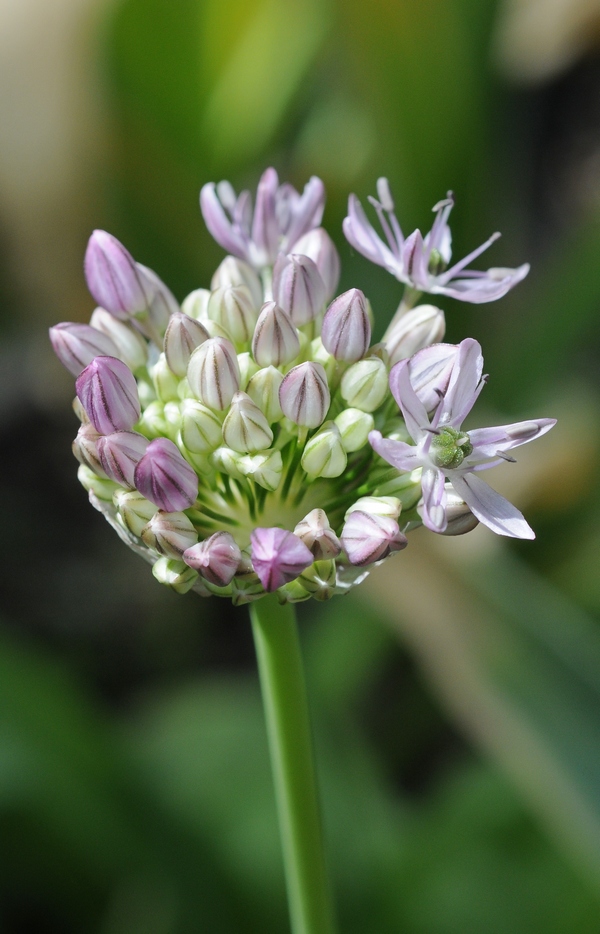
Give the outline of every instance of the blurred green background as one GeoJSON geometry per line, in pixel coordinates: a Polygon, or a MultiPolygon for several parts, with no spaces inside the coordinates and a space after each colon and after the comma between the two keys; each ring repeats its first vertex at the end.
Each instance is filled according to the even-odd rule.
{"type": "Polygon", "coordinates": [[[389,176],[404,229],[429,229],[432,205],[452,187],[457,203],[452,220],[457,257],[502,229],[487,265],[534,264],[529,278],[501,302],[471,307],[445,300],[449,341],[470,335],[482,342],[491,381],[476,411],[476,425],[554,414],[561,420],[553,433],[499,471],[493,483],[521,507],[539,534],[536,543],[499,541],[485,528],[456,540],[415,532],[407,549],[346,598],[300,607],[332,875],[344,934],[597,934],[600,928],[600,506],[593,484],[599,453],[600,225],[600,5],[596,0],[276,0],[1,0],[0,5],[0,296],[0,476],[4,546],[0,653],[0,930],[13,934],[248,934],[288,930],[273,795],[246,609],[166,591],[88,505],[69,447],[78,425],[70,409],[73,381],[51,354],[46,327],[61,320],[86,321],[93,309],[80,264],[92,228],[107,227],[181,297],[208,283],[222,253],[205,231],[196,202],[201,183],[222,178],[253,188],[266,164],[299,187],[317,173],[329,189],[325,224],[338,243],[344,268],[340,290],[358,285],[371,297],[380,337],[401,296],[397,281],[350,250],[340,233],[349,191],[365,200],[379,175],[389,176]]]}

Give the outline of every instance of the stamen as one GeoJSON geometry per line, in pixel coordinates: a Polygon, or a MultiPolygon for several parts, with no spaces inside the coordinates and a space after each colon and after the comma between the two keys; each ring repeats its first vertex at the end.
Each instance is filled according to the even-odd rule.
{"type": "MultiPolygon", "coordinates": [[[[396,257],[399,257],[399,250],[402,241],[397,241],[392,232],[389,225],[388,220],[385,215],[383,205],[373,197],[369,195],[369,200],[375,209],[377,213],[379,220],[391,250],[396,257]]],[[[391,218],[395,217],[392,213],[391,218]]]]}
{"type": "Polygon", "coordinates": [[[515,463],[517,462],[515,458],[509,455],[502,451],[497,451],[496,456],[501,458],[506,461],[511,463],[515,463]]]}
{"type": "Polygon", "coordinates": [[[452,279],[476,258],[491,246],[501,235],[499,232],[496,232],[481,245],[445,272],[438,280],[443,286],[452,279]]]}
{"type": "Polygon", "coordinates": [[[377,193],[382,206],[386,212],[390,213],[394,212],[395,208],[394,202],[390,190],[388,179],[384,177],[382,177],[377,180],[377,193]]]}

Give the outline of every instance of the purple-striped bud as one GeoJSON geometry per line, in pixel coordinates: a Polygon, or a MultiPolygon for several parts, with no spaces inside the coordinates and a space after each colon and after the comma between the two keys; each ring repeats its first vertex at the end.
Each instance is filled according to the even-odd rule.
{"type": "Polygon", "coordinates": [[[108,336],[89,325],[70,322],[63,322],[49,329],[49,334],[53,349],[61,362],[76,378],[86,366],[97,356],[120,356],[118,349],[113,340],[108,336]]]}
{"type": "Polygon", "coordinates": [[[252,345],[252,352],[255,360],[262,367],[273,366],[277,367],[291,362],[300,353],[300,343],[298,333],[288,314],[278,305],[273,300],[263,305],[255,327],[252,345]]]}
{"type": "Polygon", "coordinates": [[[214,585],[223,587],[228,585],[236,574],[242,557],[240,549],[232,535],[225,531],[218,531],[205,540],[186,550],[183,556],[184,561],[191,567],[198,571],[204,578],[214,585]]]}
{"type": "Polygon", "coordinates": [[[213,275],[211,282],[211,290],[214,291],[220,288],[235,286],[244,286],[248,288],[251,294],[253,306],[257,308],[263,304],[263,292],[260,280],[254,269],[243,260],[233,256],[226,256],[213,275]]]}
{"type": "Polygon", "coordinates": [[[142,531],[140,536],[147,546],[160,554],[170,558],[181,559],[185,551],[197,542],[198,535],[192,523],[183,512],[170,512],[158,511],[152,517],[142,531]]]}
{"type": "Polygon", "coordinates": [[[253,400],[246,393],[239,391],[233,396],[230,408],[224,421],[222,430],[224,443],[239,453],[255,453],[269,448],[273,440],[273,435],[266,417],[253,400]]]}
{"type": "Polygon", "coordinates": [[[310,362],[306,362],[291,369],[283,379],[279,393],[280,404],[284,415],[297,425],[310,428],[316,428],[325,420],[330,404],[330,394],[325,371],[321,364],[310,362]]]}
{"type": "Polygon", "coordinates": [[[250,290],[244,286],[227,286],[218,289],[211,294],[207,309],[208,318],[217,323],[229,333],[234,343],[238,345],[247,344],[251,339],[258,316],[257,308],[254,304],[250,290]]]}
{"type": "Polygon", "coordinates": [[[371,336],[371,330],[366,299],[361,290],[353,288],[339,296],[331,303],[324,316],[321,333],[321,339],[324,346],[337,360],[347,362],[355,362],[362,359],[369,347],[371,336]]]}
{"type": "Polygon", "coordinates": [[[76,383],[76,393],[94,427],[102,434],[109,434],[114,431],[131,429],[140,417],[140,405],[135,378],[124,362],[112,356],[97,356],[80,374],[76,383]]]}
{"type": "Polygon", "coordinates": [[[116,353],[110,354],[123,360],[133,372],[144,366],[148,358],[148,345],[140,333],[128,324],[118,319],[103,308],[97,307],[93,313],[90,320],[91,326],[111,338],[117,349],[116,353]]]}
{"type": "Polygon", "coordinates": [[[134,475],[135,488],[147,499],[166,512],[179,512],[193,505],[198,494],[198,478],[195,472],[183,457],[173,442],[165,438],[157,438],[148,445],[146,452],[137,465],[134,475]]]}
{"type": "Polygon", "coordinates": [[[295,527],[294,534],[301,539],[311,552],[315,560],[325,560],[335,558],[341,551],[341,545],[338,538],[332,529],[324,510],[317,508],[311,511],[295,527]]]}
{"type": "Polygon", "coordinates": [[[294,254],[303,254],[313,260],[316,265],[325,286],[325,301],[330,300],[335,294],[340,277],[341,265],[338,252],[331,238],[324,228],[319,227],[305,234],[293,245],[294,254]]]}
{"type": "Polygon", "coordinates": [[[149,443],[147,438],[137,432],[129,431],[117,431],[99,438],[97,445],[98,452],[103,469],[109,478],[132,491],[135,487],[134,476],[135,468],[145,453],[149,443]]]}
{"type": "Polygon", "coordinates": [[[149,289],[154,290],[147,311],[147,315],[140,323],[141,329],[146,329],[149,335],[159,346],[164,336],[171,315],[180,311],[180,306],[172,293],[161,279],[153,270],[138,263],[136,268],[149,289]]]}
{"type": "Polygon", "coordinates": [[[75,457],[80,463],[86,466],[100,476],[106,476],[100,460],[97,444],[102,437],[91,424],[85,423],[80,426],[77,435],[72,444],[72,450],[75,457]]]}
{"type": "MultiPolygon", "coordinates": [[[[432,411],[438,406],[440,398],[447,390],[459,350],[459,345],[447,344],[443,343],[429,346],[416,353],[409,362],[408,366],[411,383],[416,393],[428,412],[432,411]]],[[[396,381],[395,364],[390,373],[389,386],[397,402],[399,397],[396,381]]]]}
{"type": "Polygon", "coordinates": [[[400,532],[398,524],[395,520],[387,516],[372,514],[359,510],[355,510],[350,513],[344,525],[341,535],[341,541],[344,549],[351,563],[357,566],[365,566],[381,560],[393,552],[403,549],[407,544],[407,538],[400,532]]]}
{"type": "Polygon", "coordinates": [[[223,338],[215,337],[206,341],[192,353],[187,374],[190,389],[199,400],[210,408],[221,411],[228,407],[234,394],[239,390],[241,377],[235,350],[231,342],[223,338]]]}
{"type": "Polygon", "coordinates": [[[166,330],[164,340],[164,352],[170,370],[177,376],[181,378],[186,377],[187,369],[193,351],[210,337],[208,332],[201,323],[188,315],[181,312],[176,312],[170,318],[166,330]]]}
{"type": "Polygon", "coordinates": [[[95,230],[89,240],[85,255],[84,266],[85,275],[90,292],[98,304],[115,316],[124,320],[130,316],[142,313],[148,309],[154,295],[155,289],[150,281],[142,275],[132,256],[114,236],[102,230],[95,230]]]}
{"type": "Polygon", "coordinates": [[[407,312],[394,324],[387,330],[384,339],[389,356],[390,366],[404,359],[411,357],[418,351],[442,340],[445,332],[445,319],[443,311],[432,305],[421,305],[407,312]]]}
{"type": "Polygon", "coordinates": [[[286,583],[296,578],[306,568],[313,563],[313,555],[305,544],[291,532],[278,528],[257,528],[251,533],[252,563],[264,589],[268,592],[274,591],[286,583]]]}
{"type": "Polygon", "coordinates": [[[139,538],[143,529],[156,511],[156,506],[144,497],[136,490],[128,492],[124,490],[120,490],[114,494],[114,503],[118,510],[120,519],[127,530],[139,538]]]}
{"type": "Polygon", "coordinates": [[[325,299],[325,286],[315,263],[307,256],[295,253],[290,255],[280,254],[275,264],[273,272],[273,297],[276,303],[286,311],[295,326],[300,327],[315,318],[322,309],[325,299]]]}

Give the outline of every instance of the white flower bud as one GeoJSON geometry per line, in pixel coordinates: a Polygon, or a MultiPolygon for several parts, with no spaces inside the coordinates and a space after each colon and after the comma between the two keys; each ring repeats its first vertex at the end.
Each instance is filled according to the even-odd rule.
{"type": "Polygon", "coordinates": [[[149,370],[158,399],[164,403],[171,400],[175,401],[179,399],[178,389],[180,380],[174,373],[168,364],[165,354],[161,353],[157,361],[149,370]]]}
{"type": "Polygon", "coordinates": [[[101,463],[99,453],[97,447],[97,443],[102,436],[89,422],[81,425],[75,438],[72,445],[72,450],[75,457],[80,463],[87,467],[100,477],[107,477],[101,463]]]}
{"type": "Polygon", "coordinates": [[[234,394],[240,387],[240,372],[234,347],[230,342],[217,336],[206,341],[193,352],[188,368],[188,382],[193,393],[203,403],[213,409],[221,411],[228,407],[234,394]]]}
{"type": "Polygon", "coordinates": [[[348,408],[341,412],[334,420],[339,432],[344,449],[348,454],[356,451],[363,447],[368,441],[368,435],[374,426],[374,420],[371,414],[355,408],[348,408]]]}
{"type": "Polygon", "coordinates": [[[401,512],[402,504],[398,498],[391,496],[366,496],[358,499],[346,512],[345,519],[353,512],[358,510],[366,513],[372,515],[384,516],[392,519],[397,520],[401,512]]]}
{"type": "Polygon", "coordinates": [[[341,265],[339,255],[335,246],[329,235],[321,226],[312,230],[302,236],[293,246],[293,253],[307,256],[314,261],[324,283],[326,292],[325,301],[329,301],[335,293],[339,281],[341,265]]]}
{"type": "Polygon", "coordinates": [[[149,438],[155,438],[161,436],[165,436],[170,437],[171,426],[165,417],[165,407],[163,402],[157,400],[147,405],[143,412],[139,421],[139,427],[141,432],[149,438]]]}
{"type": "Polygon", "coordinates": [[[331,559],[336,557],[341,551],[341,545],[338,538],[332,529],[324,510],[317,508],[307,514],[294,528],[294,534],[300,538],[313,554],[316,560],[331,559]]]}
{"type": "Polygon", "coordinates": [[[268,423],[271,424],[279,420],[283,415],[279,401],[279,391],[283,378],[283,374],[273,366],[268,366],[257,371],[250,380],[247,386],[247,392],[250,397],[264,413],[268,423]]]}
{"type": "Polygon", "coordinates": [[[167,557],[180,559],[185,551],[197,542],[198,536],[193,525],[184,512],[164,512],[160,510],[155,513],[141,532],[141,538],[148,547],[167,557]]]}
{"type": "Polygon", "coordinates": [[[273,297],[277,304],[287,312],[295,326],[300,327],[314,319],[322,309],[325,299],[325,286],[315,263],[308,256],[299,254],[285,255],[281,253],[278,258],[273,269],[273,297]]]}
{"type": "Polygon", "coordinates": [[[238,364],[240,372],[240,389],[247,391],[246,388],[251,377],[257,372],[259,368],[249,352],[244,352],[237,355],[238,364]]]}
{"type": "Polygon", "coordinates": [[[205,540],[193,546],[184,553],[184,559],[186,563],[198,571],[206,580],[215,585],[222,587],[226,586],[231,582],[237,571],[241,560],[241,551],[231,534],[225,531],[218,531],[205,540]]]}
{"type": "Polygon", "coordinates": [[[102,501],[112,502],[113,496],[120,488],[118,485],[108,478],[98,476],[96,473],[84,464],[80,464],[77,473],[78,480],[88,493],[93,493],[102,501]]]}
{"type": "Polygon", "coordinates": [[[137,490],[129,491],[120,490],[114,494],[113,500],[123,525],[130,533],[139,538],[143,529],[156,512],[156,506],[144,497],[137,490]]]}
{"type": "Polygon", "coordinates": [[[215,450],[209,457],[210,463],[217,471],[225,474],[235,479],[241,479],[244,475],[241,471],[239,465],[242,455],[226,446],[222,445],[215,450]]]}
{"type": "Polygon", "coordinates": [[[301,466],[310,477],[334,478],[340,476],[346,468],[347,456],[342,443],[339,430],[334,422],[328,422],[306,443],[301,460],[301,466]]]}
{"type": "Polygon", "coordinates": [[[297,425],[310,428],[316,428],[324,421],[330,405],[330,393],[324,368],[319,363],[307,362],[292,368],[283,379],[279,393],[280,404],[284,415],[297,425]]]}
{"type": "Polygon", "coordinates": [[[223,439],[228,446],[239,453],[255,453],[269,448],[273,440],[273,435],[266,417],[249,395],[240,391],[234,395],[228,412],[223,424],[223,439]]]}
{"type": "Polygon", "coordinates": [[[255,360],[262,368],[270,365],[279,366],[291,362],[300,353],[300,342],[297,330],[286,312],[274,302],[270,301],[263,305],[255,327],[252,343],[252,352],[255,360]]]}
{"type": "Polygon", "coordinates": [[[195,454],[206,454],[216,449],[222,442],[222,426],[219,417],[210,409],[194,399],[186,399],[180,404],[181,414],[180,436],[182,445],[186,450],[195,454]]]}
{"type": "Polygon", "coordinates": [[[211,282],[212,291],[225,287],[236,286],[244,286],[249,289],[254,307],[259,308],[263,302],[263,292],[260,280],[254,269],[241,259],[231,256],[226,256],[213,275],[211,282]]]}
{"type": "Polygon", "coordinates": [[[367,412],[372,412],[382,403],[388,391],[388,376],[385,365],[382,360],[377,357],[369,357],[350,366],[343,375],[341,382],[341,395],[350,407],[358,408],[367,412]]]}
{"type": "Polygon", "coordinates": [[[201,323],[185,313],[177,312],[171,316],[164,336],[164,352],[169,368],[178,378],[186,377],[187,369],[192,352],[209,337],[208,331],[201,323]]]}
{"type": "Polygon", "coordinates": [[[282,457],[280,451],[271,451],[260,454],[241,456],[238,461],[238,467],[242,474],[251,479],[260,486],[271,492],[277,489],[281,480],[283,469],[282,457]]]}
{"type": "Polygon", "coordinates": [[[234,344],[239,345],[247,344],[251,340],[258,315],[258,310],[254,304],[250,290],[244,286],[229,286],[218,289],[212,293],[208,304],[207,313],[209,319],[217,323],[228,332],[234,344]]]}
{"type": "Polygon", "coordinates": [[[148,354],[148,345],[139,332],[123,321],[115,317],[103,308],[97,307],[90,318],[90,325],[111,338],[118,351],[117,356],[126,363],[133,372],[146,365],[148,354]]]}
{"type": "Polygon", "coordinates": [[[211,294],[211,291],[207,289],[196,289],[189,294],[182,302],[181,311],[185,314],[203,323],[208,317],[207,309],[211,294]]]}
{"type": "Polygon", "coordinates": [[[432,305],[421,305],[407,312],[387,329],[384,339],[389,355],[389,363],[393,365],[403,359],[411,357],[418,351],[442,340],[445,333],[445,319],[443,311],[432,305]]]}
{"type": "Polygon", "coordinates": [[[335,593],[337,580],[336,569],[336,564],[334,560],[317,560],[299,575],[298,581],[306,591],[310,593],[313,598],[319,601],[324,601],[330,599],[335,593]]]}
{"type": "Polygon", "coordinates": [[[321,340],[326,349],[339,361],[354,362],[363,358],[369,347],[371,336],[371,329],[365,296],[359,289],[354,288],[337,297],[330,305],[325,314],[321,331],[321,340]]]}
{"type": "MultiPolygon", "coordinates": [[[[193,569],[180,560],[172,559],[161,557],[154,564],[152,570],[153,575],[158,582],[170,587],[179,594],[184,594],[193,588],[195,589],[199,578],[198,573],[193,569]]],[[[203,587],[201,593],[205,595],[203,587]]]]}

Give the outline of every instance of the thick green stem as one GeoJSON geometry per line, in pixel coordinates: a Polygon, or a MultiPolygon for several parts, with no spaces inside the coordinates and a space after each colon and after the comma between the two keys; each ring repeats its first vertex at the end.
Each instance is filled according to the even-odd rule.
{"type": "Polygon", "coordinates": [[[325,866],[306,691],[294,609],[291,604],[279,605],[275,595],[270,595],[250,605],[250,610],[265,712],[281,837],[292,930],[293,934],[334,934],[333,914],[325,866]]]}

